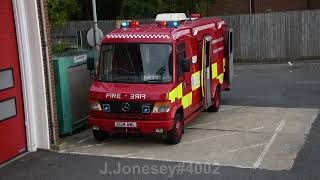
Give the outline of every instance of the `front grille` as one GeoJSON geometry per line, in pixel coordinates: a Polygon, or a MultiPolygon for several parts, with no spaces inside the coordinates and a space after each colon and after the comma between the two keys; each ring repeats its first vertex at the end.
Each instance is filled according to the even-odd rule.
{"type": "Polygon", "coordinates": [[[102,101],[101,104],[102,107],[107,104],[110,106],[110,110],[109,113],[141,113],[142,115],[142,107],[145,106],[149,106],[150,108],[150,112],[152,112],[154,104],[149,102],[133,102],[115,101],[102,101]],[[123,111],[127,109],[124,108],[125,106],[129,106],[129,110],[127,111],[123,111]]]}

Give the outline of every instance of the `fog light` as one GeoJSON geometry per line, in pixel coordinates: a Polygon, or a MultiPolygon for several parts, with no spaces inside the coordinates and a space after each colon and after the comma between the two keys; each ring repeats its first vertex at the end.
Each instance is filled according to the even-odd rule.
{"type": "Polygon", "coordinates": [[[99,127],[97,126],[92,126],[92,129],[95,130],[99,130],[99,127]]]}
{"type": "Polygon", "coordinates": [[[163,128],[158,128],[157,130],[156,128],[156,133],[163,133],[163,128]]]}

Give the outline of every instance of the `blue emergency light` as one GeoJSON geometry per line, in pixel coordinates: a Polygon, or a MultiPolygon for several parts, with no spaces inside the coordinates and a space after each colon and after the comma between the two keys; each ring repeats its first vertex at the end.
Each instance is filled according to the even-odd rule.
{"type": "Polygon", "coordinates": [[[179,22],[175,21],[167,21],[169,22],[164,21],[162,22],[160,22],[160,26],[169,27],[173,27],[174,28],[179,26],[179,22]]]}
{"type": "Polygon", "coordinates": [[[122,22],[121,25],[122,28],[135,27],[139,27],[140,25],[141,24],[137,21],[132,21],[130,22],[122,22]]]}
{"type": "Polygon", "coordinates": [[[121,25],[121,27],[129,27],[130,23],[128,22],[122,22],[121,25]]]}
{"type": "Polygon", "coordinates": [[[103,111],[106,112],[110,112],[110,105],[108,104],[103,104],[103,111]]]}
{"type": "Polygon", "coordinates": [[[150,106],[142,106],[142,113],[150,113],[150,106]]]}
{"type": "Polygon", "coordinates": [[[175,21],[171,21],[167,23],[167,26],[170,27],[178,27],[179,25],[179,23],[175,21]]]}

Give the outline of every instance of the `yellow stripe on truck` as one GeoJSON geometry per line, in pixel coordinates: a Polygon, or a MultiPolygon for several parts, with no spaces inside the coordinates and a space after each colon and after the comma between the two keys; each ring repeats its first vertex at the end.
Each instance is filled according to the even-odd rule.
{"type": "Polygon", "coordinates": [[[220,84],[223,84],[224,78],[224,73],[222,73],[216,78],[218,79],[220,84]]]}
{"type": "Polygon", "coordinates": [[[183,94],[182,88],[182,84],[181,82],[178,86],[171,91],[170,90],[168,97],[169,95],[169,101],[170,99],[171,103],[175,102],[176,99],[181,99],[183,94]]]}
{"type": "MultiPolygon", "coordinates": [[[[181,99],[182,97],[182,104],[184,109],[192,105],[192,92],[193,91],[199,88],[200,88],[201,85],[200,80],[201,75],[201,71],[196,71],[198,72],[193,73],[191,77],[192,90],[191,93],[190,91],[187,95],[183,96],[183,90],[182,83],[179,84],[179,85],[169,92],[168,97],[171,102],[172,103],[176,101],[176,99],[181,99]]],[[[212,70],[212,79],[218,79],[220,84],[223,84],[224,78],[224,73],[222,73],[218,75],[218,70],[217,63],[213,63],[211,66],[212,70]]],[[[223,60],[224,72],[225,70],[225,57],[223,60]]]]}
{"type": "Polygon", "coordinates": [[[214,63],[210,66],[212,66],[212,79],[215,79],[218,75],[217,63],[214,63]]]}
{"type": "Polygon", "coordinates": [[[192,104],[192,91],[186,95],[182,97],[182,103],[183,109],[187,108],[188,107],[192,104]]]}
{"type": "Polygon", "coordinates": [[[212,66],[212,79],[218,78],[216,79],[218,79],[220,84],[223,84],[224,78],[224,73],[226,69],[225,68],[226,60],[224,57],[223,62],[223,73],[222,73],[218,75],[217,63],[213,63],[212,66]]]}

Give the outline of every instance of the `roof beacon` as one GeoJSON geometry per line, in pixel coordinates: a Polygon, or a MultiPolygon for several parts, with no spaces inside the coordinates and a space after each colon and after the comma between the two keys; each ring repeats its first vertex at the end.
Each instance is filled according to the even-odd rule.
{"type": "Polygon", "coordinates": [[[122,22],[121,25],[122,28],[135,27],[139,27],[140,25],[141,24],[137,21],[132,21],[130,22],[122,22]]]}
{"type": "Polygon", "coordinates": [[[163,14],[158,14],[156,17],[155,21],[157,22],[168,21],[183,21],[189,19],[187,18],[185,13],[161,13],[163,14]]]}

